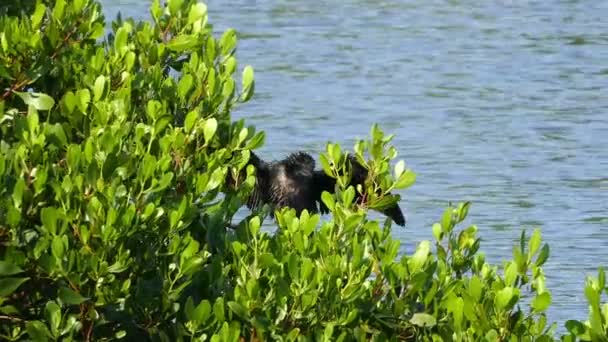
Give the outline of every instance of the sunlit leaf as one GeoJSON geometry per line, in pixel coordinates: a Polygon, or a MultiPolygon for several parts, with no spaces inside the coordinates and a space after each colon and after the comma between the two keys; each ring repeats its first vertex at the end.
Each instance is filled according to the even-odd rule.
{"type": "Polygon", "coordinates": [[[411,323],[417,326],[424,327],[432,327],[436,325],[436,321],[435,317],[429,314],[425,313],[415,313],[410,320],[410,324],[411,323]]]}
{"type": "Polygon", "coordinates": [[[15,93],[23,100],[25,104],[33,106],[36,110],[45,111],[50,109],[54,106],[55,102],[53,98],[43,93],[29,92],[19,92],[15,91],[15,93]]]}

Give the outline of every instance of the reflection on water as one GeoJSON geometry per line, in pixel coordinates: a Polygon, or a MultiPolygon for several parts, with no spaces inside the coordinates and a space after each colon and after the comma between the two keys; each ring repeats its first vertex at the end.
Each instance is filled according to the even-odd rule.
{"type": "MultiPolygon", "coordinates": [[[[553,292],[553,304],[548,317],[563,324],[566,319],[586,319],[587,310],[583,294],[584,276],[608,261],[608,98],[603,90],[608,88],[608,1],[426,1],[409,4],[396,0],[374,1],[353,0],[314,2],[307,1],[209,0],[210,20],[218,31],[232,26],[238,30],[240,39],[237,57],[241,65],[252,64],[256,71],[256,93],[254,100],[233,113],[267,132],[267,144],[260,150],[264,158],[281,158],[290,151],[302,149],[318,154],[330,139],[350,148],[356,138],[365,137],[372,123],[377,122],[388,132],[397,134],[394,143],[409,166],[419,174],[417,183],[402,195],[408,218],[407,228],[395,227],[394,233],[403,243],[402,252],[411,253],[417,241],[432,238],[430,227],[450,201],[473,200],[468,222],[477,224],[483,238],[482,249],[494,263],[508,258],[522,228],[540,227],[553,252],[546,266],[549,287],[553,292]]],[[[147,1],[104,0],[106,13],[112,17],[119,9],[124,16],[149,17],[147,1]]]]}

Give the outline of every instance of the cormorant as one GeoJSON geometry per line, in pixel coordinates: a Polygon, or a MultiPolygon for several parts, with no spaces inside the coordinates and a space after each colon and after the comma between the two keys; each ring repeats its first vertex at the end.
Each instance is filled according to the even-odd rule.
{"type": "MultiPolygon", "coordinates": [[[[305,208],[311,213],[328,213],[329,209],[324,204],[321,199],[322,191],[335,192],[336,179],[328,175],[322,170],[315,170],[315,161],[310,155],[304,152],[291,153],[285,160],[269,162],[264,161],[252,152],[248,163],[256,167],[256,185],[246,204],[249,209],[258,208],[268,203],[273,210],[288,207],[295,209],[298,216],[305,208]]],[[[356,190],[358,183],[363,185],[368,175],[368,170],[349,154],[348,159],[350,163],[352,177],[349,185],[354,186],[357,193],[356,201],[360,203],[364,196],[356,190]]],[[[389,217],[397,224],[401,226],[405,226],[405,219],[398,204],[395,204],[381,212],[389,217]]]]}

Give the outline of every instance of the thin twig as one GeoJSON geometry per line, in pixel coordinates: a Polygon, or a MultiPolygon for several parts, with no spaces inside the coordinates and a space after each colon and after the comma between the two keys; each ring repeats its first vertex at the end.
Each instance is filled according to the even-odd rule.
{"type": "MultiPolygon", "coordinates": [[[[53,53],[50,57],[51,62],[55,62],[54,61],[60,51],[68,41],[74,33],[78,32],[78,26],[80,23],[80,19],[81,18],[77,19],[74,27],[64,38],[58,47],[56,47],[53,53]]],[[[8,89],[3,93],[2,98],[3,100],[7,98],[15,91],[19,89],[28,84],[32,80],[26,79],[19,81],[14,84],[8,89]]]]}
{"type": "Polygon", "coordinates": [[[3,315],[0,315],[0,320],[6,320],[16,322],[22,322],[25,320],[15,317],[3,315]]]}

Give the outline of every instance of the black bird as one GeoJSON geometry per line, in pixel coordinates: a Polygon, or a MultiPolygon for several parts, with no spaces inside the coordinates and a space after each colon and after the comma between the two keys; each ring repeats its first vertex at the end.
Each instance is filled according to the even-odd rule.
{"type": "MultiPolygon", "coordinates": [[[[258,208],[268,203],[273,210],[288,207],[295,209],[298,216],[305,208],[311,213],[326,213],[330,211],[321,200],[322,191],[335,192],[336,179],[328,175],[322,170],[315,170],[315,161],[310,155],[304,152],[291,153],[286,159],[272,162],[265,162],[252,152],[248,163],[254,166],[256,170],[256,185],[246,204],[249,209],[258,208]]],[[[368,170],[349,154],[348,159],[350,163],[352,176],[350,183],[356,190],[358,183],[363,185],[368,175],[368,170]]],[[[395,204],[381,212],[389,217],[397,224],[401,226],[405,226],[405,219],[398,204],[395,204]]],[[[357,192],[356,199],[359,204],[363,198],[363,195],[357,192]]]]}

